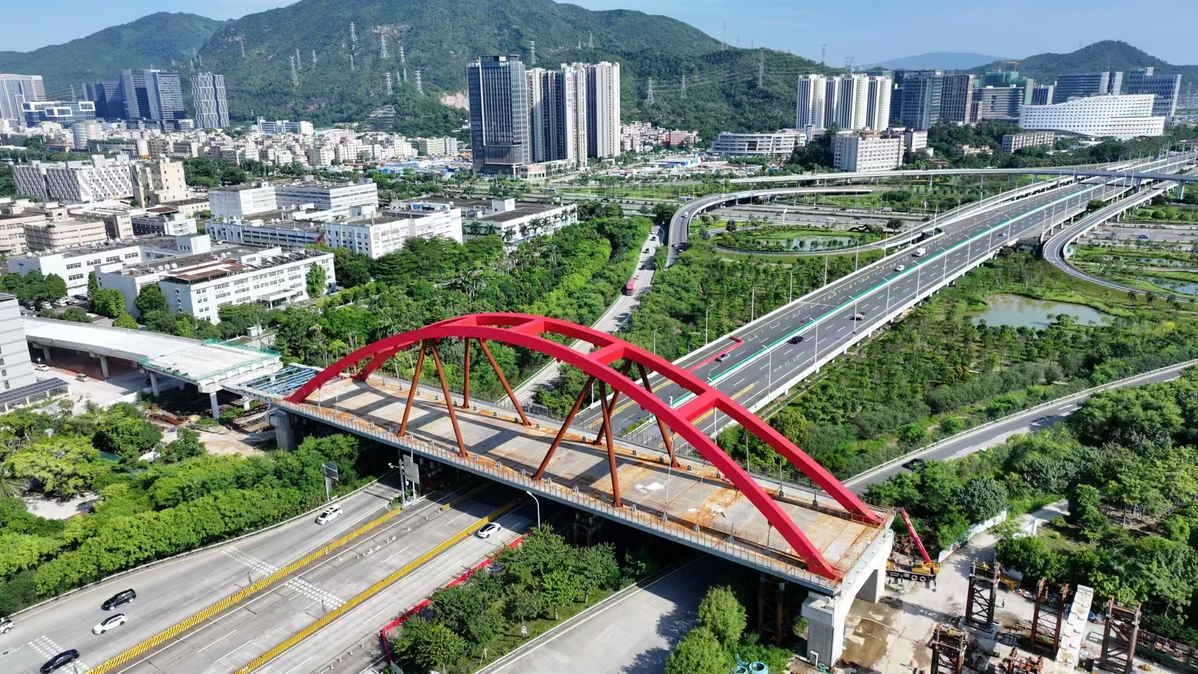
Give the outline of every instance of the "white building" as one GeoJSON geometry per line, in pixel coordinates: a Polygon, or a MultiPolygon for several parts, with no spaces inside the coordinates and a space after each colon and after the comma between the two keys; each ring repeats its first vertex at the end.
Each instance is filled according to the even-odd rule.
{"type": "Polygon", "coordinates": [[[601,62],[597,64],[585,64],[585,74],[587,93],[587,156],[595,158],[610,158],[619,156],[621,152],[621,111],[620,88],[620,63],[601,62]]]}
{"type": "Polygon", "coordinates": [[[308,249],[287,251],[274,247],[240,246],[210,254],[176,258],[125,269],[99,272],[96,278],[102,288],[118,288],[126,300],[126,307],[136,311],[132,304],[142,287],[156,282],[166,296],[169,312],[186,314],[219,323],[219,308],[227,305],[257,303],[272,307],[309,299],[307,280],[310,269],[318,265],[324,269],[326,284],[331,289],[336,281],[332,254],[308,249]]]}
{"type": "Polygon", "coordinates": [[[211,215],[220,218],[243,218],[250,215],[278,210],[278,206],[274,186],[267,182],[212,188],[208,193],[211,215]]]}
{"type": "Polygon", "coordinates": [[[881,134],[869,132],[843,132],[834,137],[832,143],[835,168],[850,172],[867,172],[892,170],[901,166],[903,154],[903,139],[901,135],[885,136],[881,134]]]}
{"type": "Polygon", "coordinates": [[[1076,98],[1060,103],[1045,105],[1023,105],[1020,111],[1020,127],[1026,130],[1043,130],[1068,132],[1091,137],[1104,138],[1108,137],[1123,140],[1146,136],[1160,136],[1164,134],[1165,117],[1152,115],[1155,98],[1152,94],[1131,95],[1104,95],[1076,98]]]}
{"type": "Polygon", "coordinates": [[[489,202],[473,202],[461,204],[465,223],[463,227],[466,237],[497,235],[503,239],[507,247],[512,248],[527,240],[550,234],[564,227],[578,222],[577,204],[558,205],[523,202],[519,203],[510,199],[493,199],[489,202]]]}
{"type": "Polygon", "coordinates": [[[262,118],[258,118],[257,125],[260,133],[267,136],[285,134],[305,135],[309,136],[314,134],[314,128],[311,122],[303,121],[288,121],[284,120],[272,121],[268,121],[262,118]]]}
{"type": "Polygon", "coordinates": [[[711,153],[729,156],[770,156],[791,154],[796,147],[802,147],[805,143],[806,137],[803,132],[793,129],[785,129],[772,133],[756,134],[721,132],[712,146],[711,153]]]}
{"type": "MultiPolygon", "coordinates": [[[[3,391],[9,391],[33,384],[37,381],[31,361],[29,348],[23,328],[19,305],[16,297],[9,294],[0,294],[0,385],[3,391]]],[[[2,411],[9,411],[6,404],[2,411]]]]}
{"type": "Polygon", "coordinates": [[[378,194],[377,185],[367,178],[357,183],[333,183],[313,181],[304,181],[287,184],[274,185],[275,196],[278,207],[306,207],[327,214],[332,217],[351,217],[357,215],[367,215],[377,210],[378,204],[378,194]]]}
{"type": "Polygon", "coordinates": [[[161,204],[188,199],[189,195],[185,179],[185,172],[182,162],[158,160],[145,162],[135,162],[132,167],[134,179],[134,195],[143,206],[161,204]]]}
{"type": "Polygon", "coordinates": [[[97,154],[88,161],[53,162],[45,163],[35,160],[26,165],[17,165],[12,168],[18,194],[68,203],[84,203],[119,198],[127,198],[134,195],[132,166],[128,158],[123,156],[116,159],[107,159],[97,154]]]}
{"type": "Polygon", "coordinates": [[[382,214],[365,218],[332,221],[323,223],[292,220],[262,221],[247,221],[236,219],[207,222],[206,231],[216,240],[236,243],[287,248],[301,248],[321,243],[334,247],[342,247],[375,259],[399,250],[409,238],[444,237],[460,243],[463,239],[461,209],[439,204],[417,202],[397,205],[382,214]]]}
{"type": "Polygon", "coordinates": [[[103,135],[100,123],[94,120],[85,120],[74,123],[71,128],[73,147],[76,150],[86,150],[90,141],[102,139],[103,135]]]}
{"type": "Polygon", "coordinates": [[[835,125],[843,130],[885,130],[890,124],[890,108],[893,83],[889,77],[860,74],[846,74],[839,76],[827,76],[815,74],[800,75],[798,81],[796,115],[796,129],[808,128],[823,129],[835,125]]]}
{"type": "Polygon", "coordinates": [[[8,272],[24,275],[36,270],[44,275],[57,274],[66,281],[69,295],[87,293],[87,280],[89,273],[135,266],[151,260],[159,260],[186,255],[207,253],[211,250],[210,239],[201,233],[189,236],[140,240],[136,243],[123,243],[113,242],[53,251],[31,253],[18,257],[11,257],[7,260],[8,272]]]}

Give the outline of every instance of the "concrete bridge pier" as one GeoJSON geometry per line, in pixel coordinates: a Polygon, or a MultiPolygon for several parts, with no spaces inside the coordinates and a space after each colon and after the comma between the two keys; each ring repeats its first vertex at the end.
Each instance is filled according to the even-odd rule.
{"type": "Polygon", "coordinates": [[[285,411],[277,408],[271,410],[268,414],[269,423],[274,427],[276,435],[276,443],[279,448],[288,451],[295,451],[298,447],[298,443],[294,425],[295,420],[292,415],[285,411]]]}
{"type": "Polygon", "coordinates": [[[863,558],[861,562],[843,581],[840,593],[833,595],[810,594],[802,606],[801,615],[808,620],[807,653],[808,660],[831,668],[843,653],[846,619],[855,597],[873,603],[878,603],[882,598],[886,582],[886,564],[893,546],[894,534],[889,528],[886,533],[872,549],[869,557],[863,558]]]}

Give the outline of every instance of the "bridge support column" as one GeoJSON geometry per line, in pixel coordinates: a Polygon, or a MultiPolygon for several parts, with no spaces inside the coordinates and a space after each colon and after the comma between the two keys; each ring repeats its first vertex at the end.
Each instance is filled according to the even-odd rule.
{"type": "Polygon", "coordinates": [[[839,596],[828,596],[811,594],[803,604],[801,615],[808,620],[807,659],[814,664],[822,664],[831,668],[838,659],[843,650],[845,622],[851,601],[839,596]]]}
{"type": "Polygon", "coordinates": [[[149,374],[151,383],[152,392],[155,397],[160,397],[160,389],[159,385],[158,376],[156,372],[151,371],[149,374]]]}
{"type": "Polygon", "coordinates": [[[103,355],[100,355],[99,358],[103,377],[107,380],[110,376],[109,367],[107,357],[103,355]]]}
{"type": "Polygon", "coordinates": [[[51,356],[50,347],[44,345],[40,347],[42,349],[45,361],[48,364],[51,360],[51,356]]]}
{"type": "Polygon", "coordinates": [[[212,417],[215,419],[219,419],[219,405],[218,400],[217,393],[218,392],[214,391],[209,394],[210,400],[211,409],[212,417]]]}
{"type": "Polygon", "coordinates": [[[278,409],[274,409],[268,415],[268,420],[275,430],[277,447],[286,451],[295,451],[298,446],[297,439],[293,424],[293,416],[286,411],[278,409]]]}

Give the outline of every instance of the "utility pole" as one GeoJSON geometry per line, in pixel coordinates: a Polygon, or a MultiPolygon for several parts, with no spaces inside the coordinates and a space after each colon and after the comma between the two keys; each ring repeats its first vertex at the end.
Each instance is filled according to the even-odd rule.
{"type": "Polygon", "coordinates": [[[350,60],[351,72],[356,72],[356,67],[355,62],[354,55],[351,51],[351,53],[349,56],[350,60]]]}
{"type": "Polygon", "coordinates": [[[386,93],[389,97],[393,94],[392,83],[392,74],[389,72],[385,72],[385,84],[386,93]]]}

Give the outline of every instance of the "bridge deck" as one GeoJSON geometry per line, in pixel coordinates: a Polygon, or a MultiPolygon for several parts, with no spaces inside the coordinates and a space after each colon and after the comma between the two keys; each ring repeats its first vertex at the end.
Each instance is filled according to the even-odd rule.
{"type": "MultiPolygon", "coordinates": [[[[617,471],[625,509],[660,518],[664,512],[667,520],[692,532],[697,524],[701,532],[716,539],[732,537],[735,543],[794,567],[797,575],[807,575],[804,565],[743,494],[717,476],[716,471],[701,461],[682,459],[683,469],[671,469],[659,454],[617,445],[617,471]]],[[[831,564],[848,575],[859,563],[885,529],[854,521],[825,494],[813,507],[811,493],[778,495],[775,484],[764,485],[831,564]]],[[[529,476],[536,471],[558,429],[554,428],[524,428],[512,419],[464,410],[457,415],[468,451],[500,463],[504,468],[529,476]]],[[[370,384],[343,379],[327,385],[307,402],[347,414],[393,432],[398,430],[405,406],[407,391],[373,379],[370,384]]],[[[613,501],[605,448],[588,444],[583,436],[568,434],[546,471],[552,483],[609,504],[613,501]]],[[[408,426],[410,434],[444,448],[456,448],[452,426],[443,402],[421,393],[417,398],[408,426]]]]}

